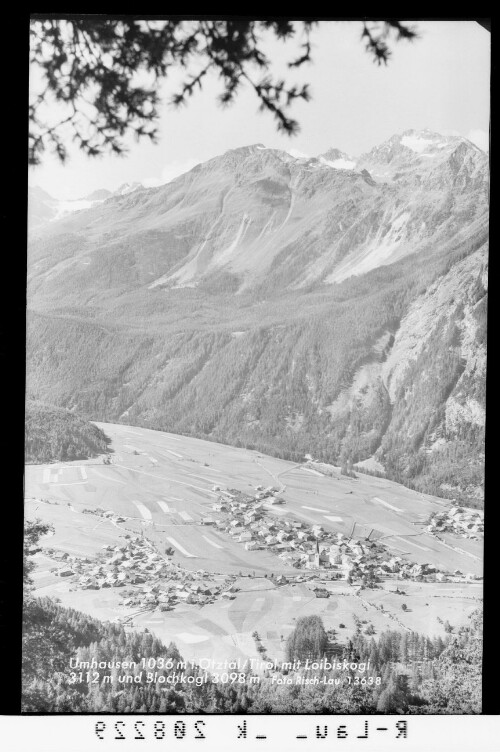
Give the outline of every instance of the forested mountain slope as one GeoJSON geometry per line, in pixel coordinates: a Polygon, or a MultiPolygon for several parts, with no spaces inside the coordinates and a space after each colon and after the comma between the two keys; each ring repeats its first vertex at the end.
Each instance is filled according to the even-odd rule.
{"type": "Polygon", "coordinates": [[[101,429],[64,409],[54,406],[28,400],[26,404],[25,421],[25,458],[27,463],[44,463],[54,461],[63,461],[85,459],[107,451],[109,440],[101,429]]]}

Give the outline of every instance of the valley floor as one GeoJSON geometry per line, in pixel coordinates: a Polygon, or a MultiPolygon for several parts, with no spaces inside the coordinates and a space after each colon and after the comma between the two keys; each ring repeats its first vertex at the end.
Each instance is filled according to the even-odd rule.
{"type": "Polygon", "coordinates": [[[385,479],[360,475],[356,479],[321,476],[298,465],[254,452],[191,438],[122,425],[98,424],[112,440],[111,465],[101,460],[26,466],[26,516],[54,524],[55,534],[42,539],[42,546],[80,557],[94,558],[105,545],[121,545],[125,534],[145,534],[162,555],[166,545],[174,549],[172,560],[186,570],[205,570],[222,581],[229,575],[237,576],[235,599],[199,605],[182,604],[166,612],[120,606],[120,589],[80,590],[52,572],[54,561],[41,553],[36,556],[35,594],[57,596],[62,603],[105,620],[122,619],[137,627],[147,627],[166,643],[173,639],[184,658],[259,657],[251,634],[256,629],[271,659],[282,659],[286,638],[299,616],[320,613],[327,629],[336,628],[342,641],[355,631],[354,615],[372,624],[377,633],[385,629],[403,629],[444,636],[443,621],[458,626],[477,607],[482,595],[482,584],[472,581],[438,583],[385,580],[379,589],[362,589],[340,581],[323,584],[330,592],[330,598],[316,598],[311,589],[313,582],[276,586],[263,575],[300,574],[268,550],[251,551],[211,525],[201,524],[219,495],[214,486],[252,493],[257,485],[280,487],[284,506],[267,505],[267,512],[281,518],[292,518],[348,535],[363,538],[371,532],[397,555],[414,562],[432,564],[442,570],[482,575],[482,542],[449,536],[442,542],[423,530],[430,513],[451,507],[451,502],[418,493],[385,479]],[[82,512],[99,508],[127,518],[121,522],[82,512]],[[394,593],[397,586],[406,593],[402,596],[394,593]]]}

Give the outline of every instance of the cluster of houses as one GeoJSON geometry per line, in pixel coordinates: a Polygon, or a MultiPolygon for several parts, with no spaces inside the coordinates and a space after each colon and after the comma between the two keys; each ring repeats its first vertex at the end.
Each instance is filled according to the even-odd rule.
{"type": "Polygon", "coordinates": [[[231,577],[222,582],[215,582],[211,574],[203,570],[192,572],[182,569],[179,565],[169,564],[169,568],[166,574],[155,578],[150,576],[140,588],[127,589],[122,592],[122,605],[129,607],[143,607],[147,609],[171,610],[176,606],[183,603],[205,605],[212,603],[219,597],[234,599],[237,589],[231,577]]]}
{"type": "Polygon", "coordinates": [[[484,533],[484,513],[478,510],[453,506],[448,510],[441,512],[433,513],[430,518],[427,527],[427,531],[434,535],[438,535],[445,532],[468,538],[479,539],[484,533]]]}
{"type": "Polygon", "coordinates": [[[158,608],[162,610],[168,610],[180,603],[197,604],[206,604],[212,602],[221,595],[227,598],[234,598],[235,587],[231,579],[223,582],[215,582],[213,575],[203,570],[192,572],[186,570],[161,556],[148,539],[140,536],[124,535],[124,545],[105,545],[99,555],[94,558],[82,558],[49,548],[43,551],[62,566],[53,571],[60,577],[73,577],[72,584],[80,589],[97,589],[129,586],[127,590],[122,590],[122,604],[126,606],[137,606],[146,609],[158,608]]]}
{"type": "MultiPolygon", "coordinates": [[[[204,518],[203,523],[213,525],[250,550],[267,549],[288,565],[304,573],[291,578],[280,575],[271,578],[278,585],[286,585],[290,580],[305,581],[319,576],[324,580],[339,579],[373,588],[383,579],[394,577],[419,581],[446,581],[473,577],[460,572],[446,573],[429,564],[417,564],[393,554],[378,541],[353,539],[340,532],[327,531],[320,525],[309,525],[296,519],[273,515],[270,505],[284,503],[277,488],[257,486],[252,496],[235,489],[223,490],[214,486],[219,495],[212,508],[215,515],[204,518]]],[[[72,577],[72,584],[82,589],[121,588],[122,604],[127,607],[169,610],[182,603],[205,605],[219,598],[233,599],[237,590],[233,576],[223,580],[203,570],[188,571],[159,554],[152,543],[146,537],[126,534],[122,545],[105,545],[96,558],[82,558],[49,548],[43,550],[59,564],[53,571],[60,577],[72,577]]],[[[483,532],[483,516],[479,511],[453,507],[449,511],[433,514],[427,528],[430,533],[453,532],[471,537],[483,532]]],[[[127,518],[99,508],[83,511],[123,523],[127,518]]],[[[323,586],[314,589],[317,598],[328,597],[329,593],[323,586]]]]}
{"type": "MultiPolygon", "coordinates": [[[[376,541],[351,539],[342,533],[326,531],[321,525],[309,525],[298,520],[278,518],[271,514],[266,504],[275,501],[277,489],[263,489],[257,486],[255,495],[251,496],[237,490],[221,491],[217,502],[212,505],[212,509],[218,516],[214,523],[216,527],[244,545],[247,550],[267,549],[275,554],[284,562],[294,568],[321,573],[323,579],[340,579],[372,586],[382,579],[395,576],[418,581],[443,581],[448,576],[430,564],[417,564],[392,554],[385,546],[376,541]]],[[[322,594],[317,597],[327,597],[322,594]]]]}
{"type": "Polygon", "coordinates": [[[99,507],[94,508],[84,508],[82,511],[83,514],[91,514],[105,518],[115,523],[124,522],[130,519],[130,518],[116,513],[110,510],[105,510],[99,507]]]}
{"type": "Polygon", "coordinates": [[[446,576],[432,565],[414,563],[401,557],[392,555],[386,547],[374,541],[363,541],[347,538],[341,533],[328,533],[315,527],[309,530],[309,540],[304,551],[295,549],[291,554],[279,555],[282,559],[291,561],[292,565],[302,568],[325,571],[329,579],[344,579],[351,583],[358,582],[366,586],[376,586],[377,582],[394,576],[417,581],[439,581],[446,576]],[[310,541],[313,534],[315,542],[310,541]]]}

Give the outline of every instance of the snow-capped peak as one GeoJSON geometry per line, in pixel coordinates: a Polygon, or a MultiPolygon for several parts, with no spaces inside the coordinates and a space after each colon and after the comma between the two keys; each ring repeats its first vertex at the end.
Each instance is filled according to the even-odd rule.
{"type": "Polygon", "coordinates": [[[115,192],[114,190],[114,195],[125,195],[143,187],[140,182],[134,182],[132,183],[125,183],[120,186],[115,192]]]}
{"type": "Polygon", "coordinates": [[[458,134],[446,135],[432,131],[429,129],[419,130],[408,130],[401,134],[400,140],[400,144],[408,148],[415,153],[419,154],[437,149],[442,149],[448,146],[455,145],[458,141],[461,142],[465,140],[458,134]]]}
{"type": "Polygon", "coordinates": [[[336,169],[341,169],[350,170],[355,168],[356,162],[348,155],[336,148],[330,148],[328,151],[318,157],[319,161],[326,166],[336,169]]]}
{"type": "Polygon", "coordinates": [[[356,162],[352,160],[341,158],[337,159],[333,161],[327,160],[323,157],[318,158],[322,164],[326,165],[335,169],[343,169],[347,170],[354,169],[356,162]]]}
{"type": "Polygon", "coordinates": [[[430,145],[436,145],[433,139],[424,138],[423,136],[419,135],[404,135],[401,139],[401,144],[407,147],[416,153],[420,153],[426,150],[430,145]]]}

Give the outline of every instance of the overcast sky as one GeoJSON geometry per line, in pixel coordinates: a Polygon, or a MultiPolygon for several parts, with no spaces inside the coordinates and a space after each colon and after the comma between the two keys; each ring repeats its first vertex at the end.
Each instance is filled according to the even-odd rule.
{"type": "MultiPolygon", "coordinates": [[[[361,26],[360,22],[322,22],[313,35],[313,63],[287,75],[289,80],[311,83],[312,102],[296,102],[291,113],[301,124],[300,134],[291,138],[277,133],[275,123],[270,114],[257,112],[258,103],[252,91],[242,89],[232,107],[222,109],[215,101],[222,88],[215,77],[207,81],[202,92],[195,94],[186,107],[177,110],[165,104],[160,124],[160,137],[158,145],[130,140],[128,156],[91,159],[76,150],[70,150],[70,158],[64,167],[54,157],[46,155],[42,167],[30,169],[30,183],[39,185],[55,197],[62,199],[79,198],[98,188],[114,189],[125,182],[141,181],[148,185],[160,185],[199,163],[232,148],[254,143],[315,156],[334,146],[355,157],[403,130],[428,128],[443,133],[458,132],[486,150],[489,119],[490,34],[476,23],[463,21],[417,23],[422,37],[411,44],[403,41],[393,45],[393,54],[387,66],[376,66],[360,42],[361,26]]],[[[287,59],[293,58],[297,46],[274,42],[267,49],[278,73],[287,59]]],[[[175,80],[169,79],[164,86],[165,100],[174,90],[175,80]]]]}

